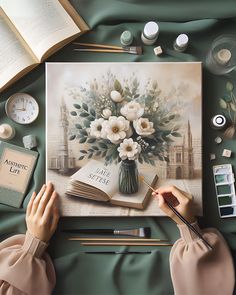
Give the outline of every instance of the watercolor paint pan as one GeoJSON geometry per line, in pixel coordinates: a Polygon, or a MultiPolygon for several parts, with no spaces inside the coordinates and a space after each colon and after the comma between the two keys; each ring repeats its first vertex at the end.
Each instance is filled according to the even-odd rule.
{"type": "Polygon", "coordinates": [[[236,204],[235,183],[235,179],[233,171],[232,166],[231,164],[221,164],[223,165],[219,165],[213,166],[213,171],[215,187],[218,207],[219,211],[219,214],[221,218],[233,217],[236,217],[236,204]]]}

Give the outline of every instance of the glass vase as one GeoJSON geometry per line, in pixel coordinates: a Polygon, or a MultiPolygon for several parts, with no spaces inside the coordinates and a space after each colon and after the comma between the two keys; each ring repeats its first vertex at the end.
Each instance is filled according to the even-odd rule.
{"type": "Polygon", "coordinates": [[[119,189],[120,193],[129,194],[135,193],[138,192],[139,186],[138,170],[136,162],[133,160],[123,160],[125,161],[121,161],[121,162],[119,170],[119,189]]]}

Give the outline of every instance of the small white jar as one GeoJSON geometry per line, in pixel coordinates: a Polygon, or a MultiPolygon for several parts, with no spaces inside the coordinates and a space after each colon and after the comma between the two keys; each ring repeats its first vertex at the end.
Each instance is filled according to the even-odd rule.
{"type": "Polygon", "coordinates": [[[1,124],[0,127],[0,141],[1,139],[4,140],[8,140],[12,139],[15,135],[15,130],[11,125],[7,124],[1,124]]]}
{"type": "Polygon", "coordinates": [[[159,27],[157,23],[153,21],[149,21],[151,22],[146,23],[144,27],[144,29],[141,36],[142,42],[146,45],[153,45],[156,41],[158,37],[159,33],[159,27]]]}
{"type": "Polygon", "coordinates": [[[176,51],[180,52],[184,52],[187,48],[189,39],[187,35],[185,34],[180,34],[176,39],[173,46],[176,51]]]}

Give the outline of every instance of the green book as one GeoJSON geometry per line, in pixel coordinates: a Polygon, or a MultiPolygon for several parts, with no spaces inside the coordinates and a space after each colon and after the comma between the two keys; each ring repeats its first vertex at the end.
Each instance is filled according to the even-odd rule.
{"type": "Polygon", "coordinates": [[[28,186],[36,164],[38,156],[38,152],[4,142],[0,141],[0,203],[12,206],[18,208],[20,207],[27,191],[28,186]]]}

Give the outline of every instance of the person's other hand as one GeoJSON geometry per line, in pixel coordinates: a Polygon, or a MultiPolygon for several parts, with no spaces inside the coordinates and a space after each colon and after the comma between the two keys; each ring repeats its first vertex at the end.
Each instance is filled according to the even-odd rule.
{"type": "Polygon", "coordinates": [[[56,205],[57,198],[57,194],[54,190],[53,183],[48,183],[47,185],[43,185],[40,191],[36,196],[35,191],[32,195],[27,207],[26,216],[26,222],[28,231],[34,236],[42,241],[47,243],[50,239],[56,230],[59,218],[59,214],[58,209],[56,205]]]}
{"type": "Polygon", "coordinates": [[[162,187],[155,190],[156,191],[152,193],[153,196],[157,196],[158,198],[158,204],[161,210],[163,211],[172,219],[178,224],[184,224],[178,216],[176,216],[174,212],[170,209],[165,200],[167,200],[185,219],[190,223],[192,223],[196,221],[196,219],[193,212],[192,203],[192,195],[188,194],[188,193],[181,190],[174,186],[170,186],[168,187],[162,187]]]}

